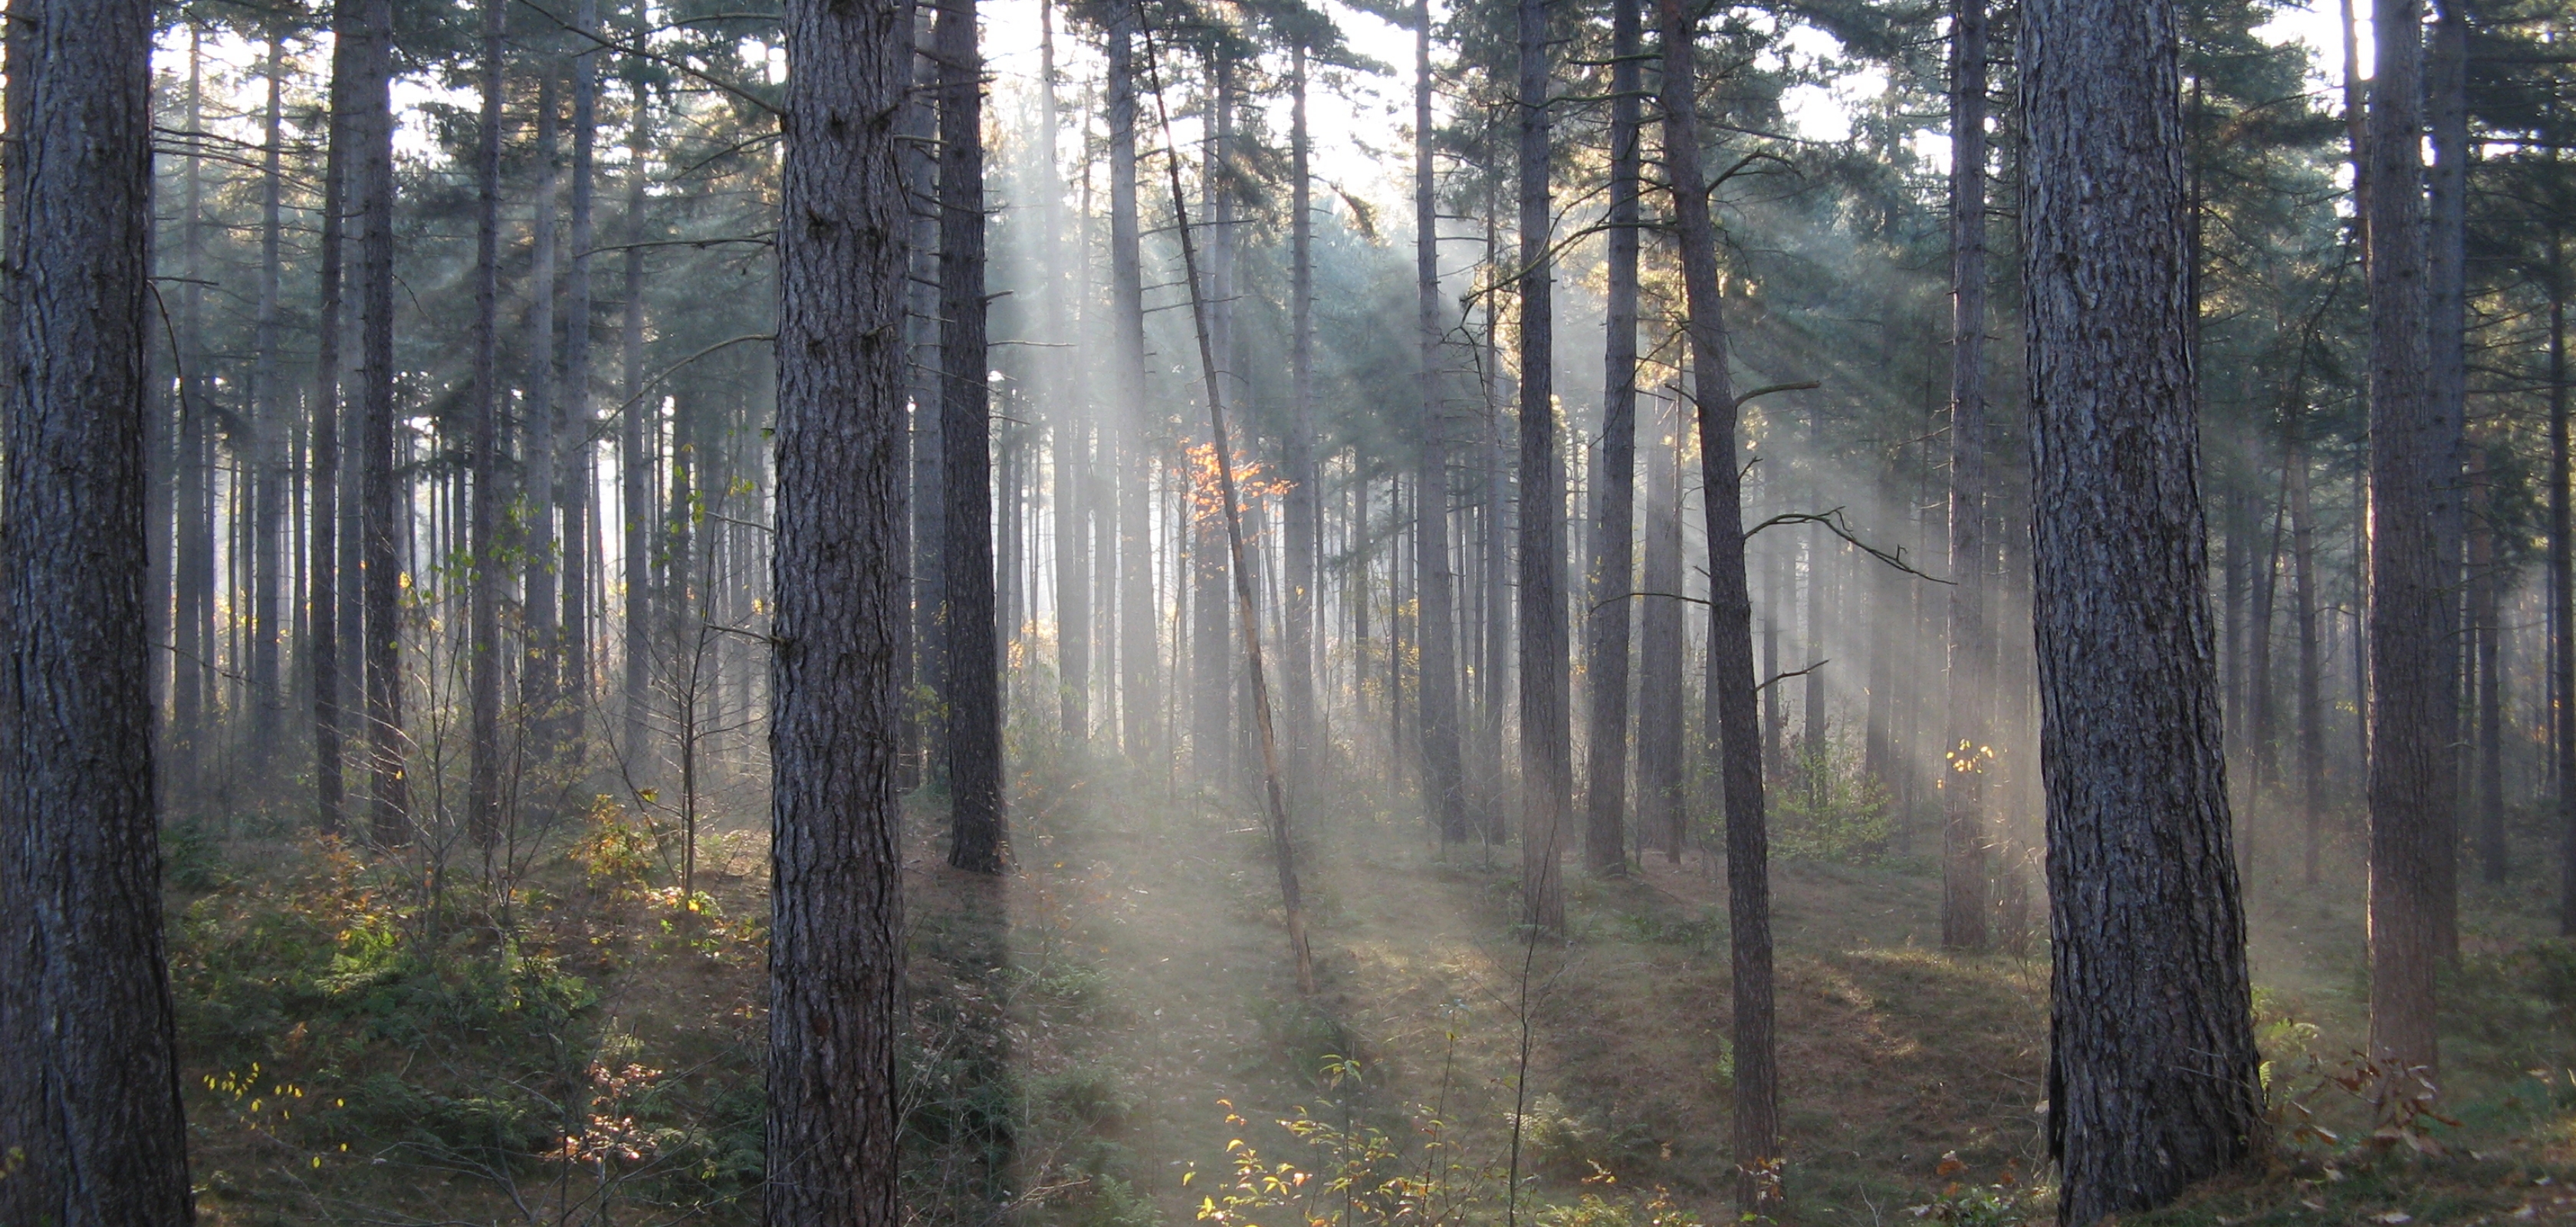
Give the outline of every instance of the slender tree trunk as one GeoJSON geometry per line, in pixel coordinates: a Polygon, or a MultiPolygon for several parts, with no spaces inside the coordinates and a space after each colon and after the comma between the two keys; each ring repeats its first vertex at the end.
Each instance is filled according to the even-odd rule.
{"type": "Polygon", "coordinates": [[[472,422],[472,526],[469,652],[470,755],[467,815],[470,833],[478,845],[489,849],[499,835],[501,649],[498,620],[503,526],[500,489],[502,400],[498,359],[498,268],[504,55],[507,0],[483,0],[482,100],[477,158],[477,242],[472,422]]]}
{"type": "Polygon", "coordinates": [[[1564,924],[1561,862],[1563,827],[1570,808],[1572,764],[1568,720],[1568,647],[1565,621],[1563,480],[1553,399],[1552,360],[1553,339],[1549,121],[1548,112],[1550,30],[1545,0],[1518,0],[1518,165],[1520,424],[1519,454],[1520,706],[1523,783],[1523,921],[1545,932],[1560,931],[1564,924]]]}
{"type": "MultiPolygon", "coordinates": [[[[2249,811],[2239,829],[2240,866],[2249,867],[2256,839],[2251,807],[2260,806],[2265,793],[2279,784],[2273,650],[2280,558],[2284,546],[2286,486],[2274,508],[2273,525],[2261,550],[2251,554],[2251,613],[2248,621],[2246,685],[2247,747],[2251,778],[2246,794],[2249,811]]],[[[2259,472],[2258,461],[2248,466],[2259,472]]]]}
{"type": "Polygon", "coordinates": [[[1636,748],[1637,827],[1641,848],[1649,838],[1661,844],[1669,864],[1680,862],[1688,817],[1683,761],[1684,665],[1683,539],[1679,477],[1681,426],[1676,395],[1668,406],[1659,396],[1659,416],[1649,435],[1642,612],[1639,665],[1636,748]]]}
{"type": "Polygon", "coordinates": [[[2324,804],[2324,761],[2322,689],[2314,526],[2310,500],[2310,464],[2300,437],[2296,433],[2288,456],[2289,510],[2293,522],[2292,543],[2295,613],[2299,646],[2298,680],[2299,766],[2298,810],[2303,830],[2303,881],[2312,887],[2318,879],[2324,804]]]}
{"type": "Polygon", "coordinates": [[[1944,871],[1943,946],[1972,951],[1987,946],[1990,903],[1985,778],[1995,734],[1990,726],[1993,648],[1984,590],[1988,548],[1983,535],[1987,459],[1983,354],[1986,323],[1986,145],[1988,20],[1985,0],[1952,0],[1951,201],[1953,280],[1949,532],[1949,678],[1943,754],[1944,871]]]}
{"type": "Polygon", "coordinates": [[[2481,448],[2470,451],[2468,507],[2470,609],[2472,619],[2478,729],[2473,749],[2477,757],[2478,846],[2484,879],[2492,885],[2506,881],[2508,865],[2504,787],[2504,650],[2507,633],[2501,623],[2503,583],[2506,577],[2497,557],[2490,481],[2486,452],[2481,448]]]}
{"type": "MultiPolygon", "coordinates": [[[[683,566],[679,558],[656,556],[659,519],[654,510],[655,458],[661,434],[661,396],[644,396],[644,247],[650,100],[641,60],[630,62],[630,117],[624,227],[621,398],[619,407],[624,641],[621,664],[622,760],[637,779],[658,780],[661,766],[647,748],[652,736],[654,611],[657,571],[683,566]]],[[[637,3],[628,35],[640,42],[644,38],[645,5],[637,3]]]]}
{"type": "Polygon", "coordinates": [[[2566,263],[2562,247],[2553,242],[2550,265],[2548,358],[2550,459],[2548,500],[2550,601],[2553,607],[2553,687],[2560,705],[2552,743],[2557,785],[2556,804],[2561,832],[2562,874],[2559,924],[2561,936],[2576,936],[2576,722],[2566,709],[2576,695],[2576,609],[2571,609],[2571,597],[2576,597],[2576,566],[2571,566],[2570,484],[2571,480],[2569,394],[2566,334],[2566,263]]]}
{"type": "MultiPolygon", "coordinates": [[[[1090,732],[1089,697],[1091,654],[1090,560],[1085,541],[1085,517],[1091,510],[1083,496],[1089,464],[1087,440],[1087,386],[1081,386],[1082,359],[1057,350],[1043,360],[1058,393],[1052,402],[1052,442],[1055,590],[1059,685],[1058,709],[1061,733],[1070,740],[1087,741],[1090,732]]],[[[1040,155],[1044,160],[1038,186],[1041,197],[1048,339],[1059,346],[1075,341],[1060,261],[1065,260],[1058,138],[1053,0],[1041,0],[1040,155]]]]}
{"type": "MultiPolygon", "coordinates": [[[[1460,738],[1454,592],[1447,511],[1450,489],[1446,416],[1441,403],[1438,244],[1434,167],[1429,0],[1417,0],[1412,11],[1415,24],[1415,123],[1414,182],[1417,355],[1421,444],[1416,473],[1416,578],[1419,610],[1421,741],[1424,797],[1443,846],[1465,840],[1469,834],[1460,738]]],[[[1311,366],[1312,324],[1305,299],[1311,288],[1300,290],[1300,349],[1311,366]]],[[[1300,415],[1311,416],[1311,372],[1304,372],[1300,415]]],[[[1304,50],[1297,50],[1300,130],[1303,122],[1304,50]]],[[[1300,276],[1310,282],[1309,258],[1300,254],[1300,276]]],[[[1301,210],[1298,242],[1305,244],[1305,217],[1301,210]]],[[[1305,192],[1301,139],[1299,192],[1305,192]]],[[[1303,421],[1294,430],[1301,434],[1312,427],[1303,421]]]]}
{"type": "Polygon", "coordinates": [[[1119,429],[1118,464],[1122,488],[1115,504],[1118,519],[1120,683],[1124,749],[1133,762],[1151,750],[1153,716],[1159,705],[1153,689],[1157,654],[1148,493],[1153,486],[1151,448],[1145,427],[1146,358],[1143,319],[1141,256],[1136,190],[1136,93],[1133,57],[1138,15],[1135,0],[1114,0],[1107,37],[1106,89],[1110,187],[1112,288],[1110,310],[1113,335],[1111,362],[1116,375],[1113,413],[1119,429]]]}
{"type": "Polygon", "coordinates": [[[2376,71],[2369,116],[2371,293],[2370,418],[2372,501],[2370,864],[2371,1042],[2374,1055],[2417,1068],[2437,1065],[2433,968],[2443,951],[2445,865],[2455,824],[2451,732],[2456,722],[2448,586],[2438,519],[2449,449],[2428,381],[2425,211],[2420,192],[2422,115],[2422,0],[2375,0],[2376,71]]]}
{"type": "Polygon", "coordinates": [[[939,750],[925,727],[931,714],[921,697],[945,695],[944,562],[938,552],[944,538],[940,523],[946,505],[939,486],[945,469],[938,433],[944,382],[938,353],[938,253],[936,68],[929,54],[933,15],[927,7],[915,6],[914,82],[898,120],[905,134],[899,150],[908,208],[910,278],[906,327],[910,337],[909,392],[912,407],[909,461],[911,512],[906,529],[912,565],[909,575],[910,623],[906,645],[911,673],[903,721],[904,788],[919,787],[935,776],[939,750]]]}
{"type": "MultiPolygon", "coordinates": [[[[2418,461],[2434,468],[2428,476],[2441,598],[2440,661],[2453,702],[2445,707],[2451,729],[2458,732],[2465,683],[2471,682],[2470,637],[2460,633],[2468,587],[2462,579],[2466,533],[2463,472],[2468,460],[2465,407],[2467,161],[2470,156],[2466,94],[2468,68],[2466,0],[2434,0],[2438,14],[2425,72],[2425,111],[2431,142],[2426,270],[2430,453],[2418,461]]],[[[2446,959],[2458,958],[2459,787],[2470,766],[2470,739],[2454,736],[2446,776],[2454,782],[2443,825],[2431,842],[2437,952],[2446,959]]]]}
{"type": "MultiPolygon", "coordinates": [[[[340,592],[341,386],[345,232],[349,171],[355,136],[351,125],[360,43],[335,38],[326,129],[324,184],[317,258],[319,276],[312,439],[307,574],[312,669],[317,828],[324,837],[340,837],[345,825],[344,702],[347,692],[340,629],[348,605],[340,592]]],[[[338,0],[334,12],[334,28],[353,15],[355,0],[338,0]]]]}
{"type": "Polygon", "coordinates": [[[558,459],[562,542],[560,555],[562,672],[559,686],[562,742],[576,764],[584,758],[588,708],[593,696],[592,633],[592,506],[596,481],[592,436],[595,426],[591,392],[594,315],[591,269],[594,234],[598,8],[597,0],[575,0],[575,22],[581,49],[573,58],[571,181],[566,237],[571,253],[564,289],[564,334],[563,391],[558,416],[564,430],[558,459]]]}
{"type": "Polygon", "coordinates": [[[154,720],[142,582],[147,566],[146,348],[150,268],[153,7],[144,0],[20,0],[10,11],[6,55],[8,143],[0,148],[6,258],[13,289],[0,306],[0,619],[8,662],[0,712],[0,984],[0,1138],[6,1138],[8,1173],[0,1182],[0,1221],[86,1227],[182,1227],[192,1215],[165,952],[153,769],[154,720]]]}
{"type": "Polygon", "coordinates": [[[1664,158],[1671,187],[1687,302],[1708,541],[1711,616],[1708,685],[1716,720],[1708,732],[1720,762],[1726,837],[1734,1055],[1733,1137],[1738,1208],[1758,1214],[1780,1197],[1780,1155],[1767,836],[1752,662],[1751,605],[1745,562],[1741,480],[1736,447],[1739,407],[1728,373],[1728,341],[1716,259],[1716,231],[1710,216],[1697,136],[1693,21],[1683,13],[1682,0],[1659,0],[1663,45],[1664,158]]]}
{"type": "Polygon", "coordinates": [[[261,179],[261,262],[256,296],[251,383],[251,453],[244,467],[252,481],[253,582],[247,613],[252,721],[248,753],[255,766],[267,767],[277,746],[287,696],[281,680],[279,624],[284,588],[283,520],[287,495],[294,478],[285,453],[291,415],[281,391],[277,366],[282,230],[283,27],[271,25],[267,40],[261,179]]]}
{"type": "Polygon", "coordinates": [[[521,547],[524,551],[522,625],[526,648],[521,658],[519,696],[526,739],[533,745],[532,759],[543,763],[554,751],[552,732],[559,724],[561,653],[557,597],[563,552],[556,524],[559,421],[556,362],[557,211],[562,172],[557,163],[557,70],[549,64],[540,69],[535,157],[539,178],[531,221],[530,309],[527,322],[528,354],[524,403],[521,547]]]}
{"type": "MultiPolygon", "coordinates": [[[[180,413],[175,501],[174,582],[174,686],[172,734],[174,797],[190,805],[200,791],[217,706],[213,598],[215,566],[209,483],[212,445],[202,326],[202,292],[205,281],[202,211],[202,160],[193,139],[184,160],[181,212],[181,281],[174,353],[180,413]]],[[[202,32],[190,22],[186,123],[191,132],[202,131],[203,86],[202,32]]]]}
{"type": "Polygon", "coordinates": [[[2190,269],[2175,7],[2170,0],[2035,0],[2023,8],[2024,258],[2030,305],[2035,598],[2054,959],[2049,1114],[2052,1153],[2064,1173],[2060,1221],[2075,1225],[2151,1207],[2259,1153],[2265,1128],[2229,814],[2197,475],[2190,269]]]}
{"type": "MultiPolygon", "coordinates": [[[[1286,573],[1283,584],[1283,681],[1291,771],[1302,779],[1315,767],[1315,586],[1318,582],[1316,538],[1320,527],[1319,474],[1315,454],[1313,363],[1314,357],[1311,136],[1308,111],[1308,52],[1302,36],[1291,44],[1290,417],[1282,449],[1287,484],[1282,515],[1286,573]]],[[[1423,27],[1423,0],[1416,0],[1416,117],[1418,134],[1427,105],[1427,79],[1421,70],[1428,34],[1423,27]]],[[[1423,137],[1417,135],[1416,161],[1423,157],[1423,137]]]]}
{"type": "Polygon", "coordinates": [[[943,370],[940,431],[944,469],[942,477],[947,647],[945,752],[952,786],[951,865],[978,873],[999,873],[1008,855],[1003,805],[1003,751],[992,512],[991,422],[988,408],[981,82],[975,0],[940,0],[933,36],[939,78],[940,348],[943,370]]]}
{"type": "Polygon", "coordinates": [[[789,62],[779,261],[781,287],[772,686],[773,813],[766,1222],[773,1227],[896,1227],[902,1220],[898,1189],[897,1061],[903,962],[900,811],[895,785],[902,661],[896,649],[905,558],[897,530],[904,511],[906,220],[893,127],[884,122],[908,90],[913,49],[911,6],[884,0],[790,0],[784,15],[789,62]]]}
{"type": "Polygon", "coordinates": [[[1596,874],[1625,873],[1630,629],[1635,606],[1628,596],[1634,584],[1634,477],[1636,444],[1640,141],[1642,101],[1640,0],[1617,0],[1613,7],[1613,42],[1610,199],[1607,218],[1608,286],[1603,426],[1596,470],[1597,495],[1589,606],[1585,615],[1589,712],[1585,850],[1587,867],[1596,874]]]}
{"type": "Polygon", "coordinates": [[[400,501],[396,471],[393,328],[393,120],[390,95],[393,23],[390,0],[359,0],[359,27],[337,32],[361,42],[362,71],[352,95],[358,106],[351,120],[357,141],[356,207],[360,219],[359,264],[361,334],[359,386],[363,447],[360,458],[366,720],[372,773],[370,837],[380,847],[399,846],[411,838],[402,700],[400,595],[400,501]]]}

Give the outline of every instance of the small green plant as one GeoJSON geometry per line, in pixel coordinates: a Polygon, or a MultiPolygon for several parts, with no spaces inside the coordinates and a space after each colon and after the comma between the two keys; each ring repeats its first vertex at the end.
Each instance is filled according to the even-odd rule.
{"type": "Polygon", "coordinates": [[[1891,797],[1885,785],[1865,770],[1859,750],[1830,738],[1800,740],[1790,755],[1786,781],[1771,796],[1771,849],[1784,859],[1854,864],[1872,863],[1885,853],[1892,830],[1891,797]]]}

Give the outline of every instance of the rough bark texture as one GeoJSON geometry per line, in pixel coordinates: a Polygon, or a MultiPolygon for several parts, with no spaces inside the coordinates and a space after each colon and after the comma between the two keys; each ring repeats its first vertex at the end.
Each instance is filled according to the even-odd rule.
{"type": "Polygon", "coordinates": [[[1636,606],[1628,596],[1634,585],[1634,481],[1636,440],[1640,142],[1642,99],[1640,0],[1617,0],[1613,12],[1610,200],[1607,213],[1608,277],[1603,425],[1596,465],[1597,492],[1588,604],[1585,617],[1589,718],[1585,843],[1585,864],[1595,874],[1625,873],[1630,629],[1636,606]]]}
{"type": "Polygon", "coordinates": [[[1447,425],[1441,402],[1438,258],[1428,0],[1415,4],[1415,129],[1414,170],[1416,315],[1421,446],[1417,464],[1415,550],[1419,618],[1422,781],[1428,813],[1443,845],[1465,840],[1469,833],[1462,763],[1455,619],[1455,583],[1450,559],[1447,510],[1449,489],[1447,425]]]}
{"type": "Polygon", "coordinates": [[[1983,349],[1986,324],[1986,145],[1988,20],[1985,0],[1952,0],[1951,217],[1953,241],[1953,284],[1949,530],[1949,671],[1942,774],[1944,896],[1941,942],[1952,949],[1982,949],[1988,941],[1988,833],[1984,810],[1984,777],[1993,735],[1988,725],[1994,648],[1984,594],[1988,550],[1983,534],[1986,467],[1983,349]]]}
{"type": "Polygon", "coordinates": [[[1563,489],[1552,388],[1552,288],[1549,124],[1547,110],[1550,32],[1545,0],[1518,0],[1518,268],[1520,389],[1518,468],[1520,499],[1518,570],[1523,826],[1523,921],[1550,932],[1563,928],[1562,843],[1571,797],[1567,627],[1565,621],[1563,489]]]}
{"type": "Polygon", "coordinates": [[[895,128],[912,56],[911,6],[886,0],[790,0],[784,17],[789,66],[779,249],[780,311],[771,741],[774,765],[766,1221],[774,1227],[894,1227],[898,1225],[896,1062],[901,974],[900,811],[895,791],[902,577],[908,565],[896,527],[904,515],[906,207],[898,186],[895,128]]]}
{"type": "Polygon", "coordinates": [[[974,0],[940,0],[933,36],[939,70],[941,402],[944,590],[947,605],[946,754],[952,787],[950,864],[980,873],[1000,872],[1006,855],[1002,776],[1003,741],[993,536],[991,434],[987,379],[981,72],[974,0]]]}
{"type": "Polygon", "coordinates": [[[1740,410],[1729,379],[1727,334],[1716,254],[1716,229],[1710,215],[1696,129],[1693,24],[1677,0],[1661,0],[1665,166],[1670,180],[1687,304],[1708,541],[1711,620],[1707,701],[1716,716],[1707,739],[1718,763],[1725,825],[1735,1069],[1732,1123],[1738,1205],[1745,1213],[1762,1213],[1780,1197],[1780,1148],[1766,816],[1751,637],[1752,609],[1745,562],[1741,475],[1736,446],[1740,410]]]}
{"type": "Polygon", "coordinates": [[[68,1227],[176,1227],[191,1220],[190,1195],[163,940],[143,582],[146,570],[145,359],[150,232],[152,6],[145,0],[18,0],[8,18],[5,177],[7,294],[0,297],[0,456],[0,612],[8,671],[0,687],[0,993],[0,1146],[9,1168],[0,1182],[0,1221],[68,1227]]]}
{"type": "Polygon", "coordinates": [[[2263,1125],[2238,883],[2231,848],[2213,628],[2202,582],[2207,563],[2199,486],[2177,22],[2173,0],[2037,0],[2024,6],[2024,268],[2030,296],[2029,389],[2033,408],[2035,629],[2039,665],[2053,963],[2049,1127],[2062,1178],[2060,1220],[2073,1225],[2153,1206],[2255,1154],[2263,1125]]]}
{"type": "Polygon", "coordinates": [[[2421,0],[2375,0],[2376,70],[2368,121],[2369,202],[2371,571],[2370,597],[2369,925],[2372,1053],[2410,1066],[2435,1067],[2434,973],[2443,930],[2441,886],[2455,799],[2449,732],[2456,722],[2451,646],[2445,642],[2447,588],[2435,522],[2441,458],[2448,455],[2428,380],[2425,207],[2421,193],[2400,188],[2421,181],[2421,0]]]}

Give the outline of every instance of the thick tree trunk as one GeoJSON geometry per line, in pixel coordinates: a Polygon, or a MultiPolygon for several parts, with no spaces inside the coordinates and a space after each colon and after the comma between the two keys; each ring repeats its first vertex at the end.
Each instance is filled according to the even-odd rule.
{"type": "Polygon", "coordinates": [[[1610,198],[1607,217],[1608,281],[1603,427],[1596,468],[1597,492],[1588,607],[1585,615],[1589,725],[1587,746],[1585,856],[1587,867],[1597,875],[1626,872],[1626,835],[1630,627],[1636,606],[1628,597],[1634,585],[1634,478],[1636,445],[1638,286],[1642,90],[1640,0],[1616,0],[1613,9],[1613,43],[1610,198]]]}
{"type": "Polygon", "coordinates": [[[1003,805],[1003,752],[992,511],[991,419],[988,408],[981,79],[974,0],[940,0],[933,36],[939,83],[940,347],[942,367],[940,430],[944,470],[942,474],[947,657],[945,746],[952,791],[950,865],[985,874],[1002,870],[1007,852],[1003,805]]]}
{"type": "Polygon", "coordinates": [[[773,816],[766,1222],[773,1227],[898,1227],[897,1055],[903,956],[899,801],[895,789],[902,662],[896,649],[905,558],[896,526],[904,519],[906,220],[891,115],[908,89],[913,48],[911,6],[885,0],[790,0],[784,18],[789,65],[779,253],[780,311],[772,691],[773,816]]]}
{"type": "Polygon", "coordinates": [[[501,830],[499,709],[502,666],[498,616],[502,576],[501,419],[504,394],[498,379],[498,268],[504,53],[507,0],[484,0],[480,129],[477,153],[477,242],[472,420],[471,589],[469,593],[469,778],[466,811],[470,833],[478,845],[489,849],[501,830]]]}
{"type": "Polygon", "coordinates": [[[393,26],[390,0],[359,0],[356,29],[340,28],[339,36],[360,41],[360,72],[351,96],[356,105],[351,121],[356,142],[355,208],[359,219],[361,486],[362,597],[365,629],[363,653],[368,751],[372,771],[370,837],[380,848],[402,845],[411,838],[402,699],[400,592],[400,502],[396,473],[393,325],[393,119],[390,95],[393,26]]]}
{"type": "Polygon", "coordinates": [[[2446,874],[2454,816],[2455,648],[2447,642],[2450,564],[2444,562],[2438,519],[2449,449],[2428,379],[2425,208],[2420,192],[2422,115],[2422,0],[2375,0],[2376,73],[2369,113],[2370,240],[2371,656],[2370,864],[2371,1044],[2374,1056],[2417,1068],[2437,1065],[2433,969],[2443,950],[2446,874]]]}
{"type": "Polygon", "coordinates": [[[2562,247],[2552,244],[2548,349],[2550,462],[2548,569],[2553,620],[2552,686],[2561,708],[2553,731],[2552,748],[2557,790],[2555,799],[2561,834],[2562,873],[2559,924],[2561,936],[2576,936],[2576,722],[2565,709],[2576,694],[2576,608],[2571,608],[2571,598],[2576,598],[2576,565],[2571,565],[2570,484],[2570,408],[2566,336],[2566,279],[2568,271],[2562,247]]]}
{"type": "Polygon", "coordinates": [[[1942,943],[1951,949],[1976,950],[1987,946],[1990,903],[1985,775],[1995,737],[1990,725],[1993,647],[1984,592],[1988,547],[1983,535],[1987,459],[1983,354],[1986,323],[1986,219],[1987,10],[1985,0],[1952,0],[1951,199],[1953,297],[1950,449],[1948,646],[1949,670],[1943,741],[1944,889],[1942,943]]]}
{"type": "Polygon", "coordinates": [[[12,290],[0,304],[0,621],[9,665],[0,695],[0,1034],[0,1138],[6,1138],[8,1173],[0,1182],[0,1221],[80,1227],[183,1227],[192,1212],[165,954],[153,768],[152,648],[145,638],[146,370],[150,238],[152,6],[144,0],[20,0],[11,9],[6,48],[5,245],[12,290]]]}
{"type": "Polygon", "coordinates": [[[1751,604],[1745,563],[1741,481],[1736,446],[1740,407],[1729,380],[1727,335],[1716,255],[1716,230],[1710,216],[1696,130],[1693,25],[1679,0],[1659,0],[1663,43],[1664,157],[1671,188],[1688,310],[1709,555],[1710,609],[1708,700],[1716,719],[1708,734],[1719,762],[1726,838],[1734,1061],[1733,1137],[1738,1208],[1756,1214],[1780,1198],[1780,1154],[1767,835],[1752,661],[1751,604]]]}
{"type": "Polygon", "coordinates": [[[1516,287],[1520,305],[1519,486],[1520,714],[1523,782],[1523,921],[1545,932],[1561,931],[1564,923],[1561,858],[1572,785],[1564,592],[1564,488],[1553,399],[1552,222],[1549,183],[1551,149],[1548,112],[1550,30],[1545,0],[1518,0],[1517,120],[1519,269],[1516,287]]]}
{"type": "Polygon", "coordinates": [[[2175,7],[2169,0],[2039,0],[2024,7],[2022,110],[2028,125],[2023,211],[2025,279],[2030,288],[2035,600],[2054,959],[2049,1114],[2052,1152],[2064,1173],[2060,1221],[2078,1225],[2156,1205],[2259,1152],[2264,1124],[2228,806],[2197,464],[2189,254],[2175,7]]]}

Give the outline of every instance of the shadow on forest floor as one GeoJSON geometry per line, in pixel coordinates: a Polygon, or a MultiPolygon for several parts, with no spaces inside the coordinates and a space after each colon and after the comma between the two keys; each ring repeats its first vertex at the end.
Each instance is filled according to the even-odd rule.
{"type": "MultiPolygon", "coordinates": [[[[1516,851],[1426,845],[1419,824],[1364,790],[1307,798],[1301,840],[1321,990],[1301,1001],[1287,959],[1265,839],[1244,799],[1103,767],[1032,763],[1013,801],[1018,867],[999,884],[945,868],[928,797],[915,811],[907,873],[913,956],[906,1112],[909,1217],[924,1226],[1175,1227],[1203,1218],[1244,1227],[1364,1227],[1534,1219],[1546,1227],[1673,1227],[1729,1221],[1727,936],[1722,894],[1695,857],[1610,881],[1570,877],[1568,939],[1531,945],[1515,927],[1516,851]]],[[[679,899],[652,830],[603,804],[580,835],[527,879],[503,921],[467,887],[433,910],[403,866],[309,845],[186,849],[174,888],[174,965],[201,1212],[208,1223],[732,1223],[758,1218],[765,843],[756,828],[709,835],[696,904],[679,899]]],[[[1938,950],[1938,875],[1899,858],[1877,865],[1781,863],[1775,875],[1787,1223],[2022,1222],[2049,1218],[2045,1145],[2045,945],[1966,957],[1938,950]]],[[[2576,947],[2542,941],[2529,894],[2478,889],[2466,957],[2447,987],[2453,1125],[2417,1121],[2410,1146],[2295,1139],[2263,1177],[2223,1182],[2149,1221],[2181,1224],[2576,1221],[2576,1192],[2557,1200],[2576,1148],[2576,947]]],[[[2368,1113],[2330,1080],[2358,1036],[2359,917],[2338,887],[2308,892],[2257,873],[2252,898],[2260,1024],[2281,1119],[2364,1139],[2368,1113]]]]}

